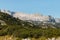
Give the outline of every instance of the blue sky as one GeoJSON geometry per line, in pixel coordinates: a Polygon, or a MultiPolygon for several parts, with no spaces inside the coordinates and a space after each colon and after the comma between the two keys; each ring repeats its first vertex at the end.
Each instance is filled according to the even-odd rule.
{"type": "Polygon", "coordinates": [[[27,13],[39,13],[45,15],[50,15],[57,18],[60,18],[60,0],[0,0],[0,9],[4,9],[12,11],[15,11],[27,13]]]}

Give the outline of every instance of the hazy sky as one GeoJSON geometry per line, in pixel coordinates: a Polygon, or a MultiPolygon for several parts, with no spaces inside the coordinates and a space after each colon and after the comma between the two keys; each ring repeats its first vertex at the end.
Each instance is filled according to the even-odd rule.
{"type": "Polygon", "coordinates": [[[60,18],[60,0],[0,0],[0,9],[4,9],[8,10],[21,12],[30,13],[39,13],[45,15],[52,15],[54,17],[60,18]]]}

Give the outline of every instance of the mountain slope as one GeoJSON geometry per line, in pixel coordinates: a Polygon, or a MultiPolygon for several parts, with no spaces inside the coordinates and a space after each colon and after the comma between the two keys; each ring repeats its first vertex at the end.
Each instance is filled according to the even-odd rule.
{"type": "MultiPolygon", "coordinates": [[[[0,24],[0,36],[10,35],[9,36],[18,37],[18,38],[27,38],[30,37],[30,38],[38,38],[42,36],[46,37],[46,38],[57,37],[57,36],[60,36],[60,24],[59,23],[52,24],[53,22],[52,23],[49,22],[49,23],[44,23],[44,22],[41,22],[41,23],[39,22],[39,24],[38,25],[36,25],[37,24],[37,21],[35,22],[35,21],[34,22],[23,21],[23,20],[16,18],[6,13],[3,12],[0,12],[0,20],[2,21],[0,23],[5,23],[6,25],[2,25],[0,24]],[[35,22],[35,23],[34,22],[35,22]],[[35,23],[36,23],[36,24],[35,23]]],[[[20,40],[20,39],[19,39],[20,40]]]]}
{"type": "Polygon", "coordinates": [[[28,21],[32,21],[30,22],[34,21],[47,22],[53,22],[60,23],[59,19],[60,20],[59,18],[55,18],[49,15],[47,16],[42,15],[37,13],[35,14],[27,14],[20,12],[12,12],[8,10],[9,11],[5,10],[0,10],[1,12],[6,13],[13,16],[13,17],[17,18],[21,20],[28,21]]]}

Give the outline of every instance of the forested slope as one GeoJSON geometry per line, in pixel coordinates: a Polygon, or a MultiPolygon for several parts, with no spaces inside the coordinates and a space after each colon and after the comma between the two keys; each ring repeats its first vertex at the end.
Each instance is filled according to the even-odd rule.
{"type": "Polygon", "coordinates": [[[1,22],[0,25],[0,36],[11,35],[9,36],[13,35],[14,37],[23,38],[31,37],[32,39],[32,37],[37,38],[41,37],[42,36],[47,37],[45,38],[51,37],[49,38],[54,37],[59,37],[60,35],[60,24],[58,24],[56,23],[55,25],[51,24],[46,24],[42,25],[44,24],[42,23],[38,25],[36,25],[32,23],[25,21],[23,21],[17,18],[15,18],[12,16],[6,13],[4,13],[0,12],[0,20],[4,21],[6,24],[7,25],[1,25],[1,22]]]}

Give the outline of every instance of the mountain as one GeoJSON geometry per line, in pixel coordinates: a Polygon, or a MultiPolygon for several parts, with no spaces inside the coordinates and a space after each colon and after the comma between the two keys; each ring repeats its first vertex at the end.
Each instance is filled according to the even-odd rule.
{"type": "MultiPolygon", "coordinates": [[[[26,14],[18,12],[13,12],[2,10],[4,11],[0,11],[0,20],[1,24],[6,25],[18,25],[22,26],[26,25],[31,26],[36,26],[40,27],[38,26],[43,25],[47,26],[48,27],[47,25],[51,25],[50,24],[54,27],[53,25],[54,25],[59,22],[56,22],[59,20],[55,20],[55,18],[49,15],[50,16],[46,16],[39,14],[26,14]],[[13,13],[13,14],[12,15],[12,13],[13,13]],[[26,23],[26,24],[25,25],[25,23],[26,23]]],[[[59,24],[58,23],[58,25],[59,25],[59,24]]]]}
{"type": "Polygon", "coordinates": [[[0,10],[0,11],[4,13],[9,13],[7,14],[14,16],[12,17],[18,18],[25,21],[32,22],[33,20],[34,24],[36,22],[40,23],[38,22],[44,22],[45,23],[49,22],[60,23],[60,19],[59,18],[55,18],[51,16],[50,15],[46,16],[43,15],[38,13],[34,14],[28,14],[20,12],[12,12],[8,10],[9,11],[5,10],[0,10]]]}
{"type": "MultiPolygon", "coordinates": [[[[5,40],[5,37],[7,34],[8,36],[12,36],[10,38],[12,37],[13,39],[15,40],[15,39],[18,40],[17,38],[39,38],[43,36],[47,38],[58,37],[60,36],[60,23],[54,23],[55,22],[55,18],[50,16],[43,16],[43,15],[33,14],[33,15],[31,14],[16,13],[16,12],[13,12],[13,14],[10,15],[9,13],[12,13],[9,11],[9,13],[7,13],[8,11],[6,12],[5,11],[2,12],[2,11],[0,12],[0,36],[4,36],[4,40],[5,40]],[[24,17],[28,17],[25,20],[24,17]],[[17,15],[19,14],[20,16],[17,15]],[[29,18],[29,16],[31,17],[29,18]],[[23,17],[22,19],[21,17],[23,17]],[[14,37],[16,38],[14,39],[14,37]],[[40,20],[41,17],[41,20],[40,20]],[[14,15],[16,15],[14,16],[14,15]],[[17,16],[15,17],[15,16],[17,16]],[[36,19],[36,18],[38,18],[36,19]],[[41,20],[43,20],[41,21],[41,20]],[[48,22],[46,23],[46,22],[48,22]],[[18,16],[18,17],[17,17],[18,16]],[[35,18],[36,17],[36,18],[35,18]],[[21,19],[20,19],[21,18],[21,19]],[[39,19],[39,20],[38,19],[39,19]],[[37,25],[36,25],[37,24],[37,25]]],[[[21,39],[18,39],[21,40],[21,39]]],[[[36,40],[37,40],[37,39],[36,40]]]]}

